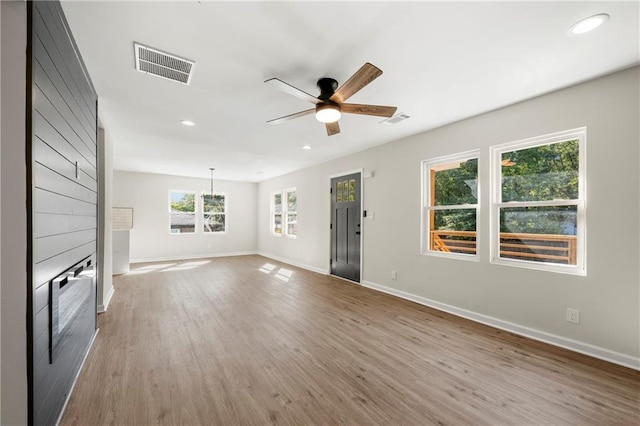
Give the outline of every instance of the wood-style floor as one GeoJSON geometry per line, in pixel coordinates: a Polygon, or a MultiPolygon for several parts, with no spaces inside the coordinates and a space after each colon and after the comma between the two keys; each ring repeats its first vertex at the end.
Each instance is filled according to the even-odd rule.
{"type": "Polygon", "coordinates": [[[575,425],[640,424],[640,373],[478,324],[331,277],[316,274],[258,256],[245,256],[133,266],[133,273],[115,278],[116,291],[107,312],[99,317],[100,330],[62,419],[61,425],[176,425],[351,424],[410,425],[447,424],[570,424],[575,425]]]}

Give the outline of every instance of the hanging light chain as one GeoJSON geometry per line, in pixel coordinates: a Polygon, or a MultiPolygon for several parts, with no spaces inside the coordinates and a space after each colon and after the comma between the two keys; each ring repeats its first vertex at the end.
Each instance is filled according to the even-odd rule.
{"type": "Polygon", "coordinates": [[[213,200],[214,194],[214,172],[215,168],[210,168],[210,177],[211,175],[210,182],[210,195],[213,200]]]}

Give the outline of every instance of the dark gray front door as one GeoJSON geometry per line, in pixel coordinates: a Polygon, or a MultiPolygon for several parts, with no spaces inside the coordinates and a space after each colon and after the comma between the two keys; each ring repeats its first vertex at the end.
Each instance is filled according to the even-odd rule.
{"type": "Polygon", "coordinates": [[[360,282],[360,249],[361,227],[361,204],[360,195],[361,173],[332,178],[331,181],[331,274],[355,281],[360,282]]]}

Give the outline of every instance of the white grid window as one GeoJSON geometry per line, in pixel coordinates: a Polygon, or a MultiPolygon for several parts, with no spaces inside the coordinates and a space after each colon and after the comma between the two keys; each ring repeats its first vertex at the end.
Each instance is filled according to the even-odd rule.
{"type": "Polygon", "coordinates": [[[208,195],[206,194],[202,196],[203,200],[203,233],[222,233],[226,232],[226,216],[227,202],[225,194],[220,194],[208,195]]]}
{"type": "Polygon", "coordinates": [[[423,198],[422,221],[423,225],[422,240],[422,253],[428,255],[454,257],[473,260],[477,258],[477,226],[479,205],[478,200],[479,187],[478,182],[478,151],[472,151],[463,153],[435,158],[423,161],[422,165],[423,177],[423,198]]]}
{"type": "Polygon", "coordinates": [[[492,200],[491,219],[491,260],[494,263],[582,275],[586,274],[585,257],[585,183],[586,179],[585,164],[586,129],[582,128],[491,147],[492,200]]]}
{"type": "Polygon", "coordinates": [[[297,234],[297,195],[296,188],[289,188],[271,193],[270,223],[271,235],[276,236],[284,236],[292,238],[296,238],[297,234]]]}

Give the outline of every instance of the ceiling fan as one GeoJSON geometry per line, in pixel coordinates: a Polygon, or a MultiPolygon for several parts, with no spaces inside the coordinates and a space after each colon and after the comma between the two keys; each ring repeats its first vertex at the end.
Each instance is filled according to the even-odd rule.
{"type": "Polygon", "coordinates": [[[320,95],[316,97],[305,92],[276,78],[272,78],[265,81],[267,83],[286,93],[315,104],[315,108],[302,111],[267,121],[267,123],[276,124],[314,113],[318,121],[325,123],[328,137],[341,132],[338,121],[343,113],[359,114],[386,117],[392,117],[396,111],[396,107],[361,104],[344,103],[346,100],[370,83],[383,73],[380,69],[370,63],[366,63],[339,88],[336,80],[332,78],[320,78],[316,84],[320,91],[320,95]]]}

